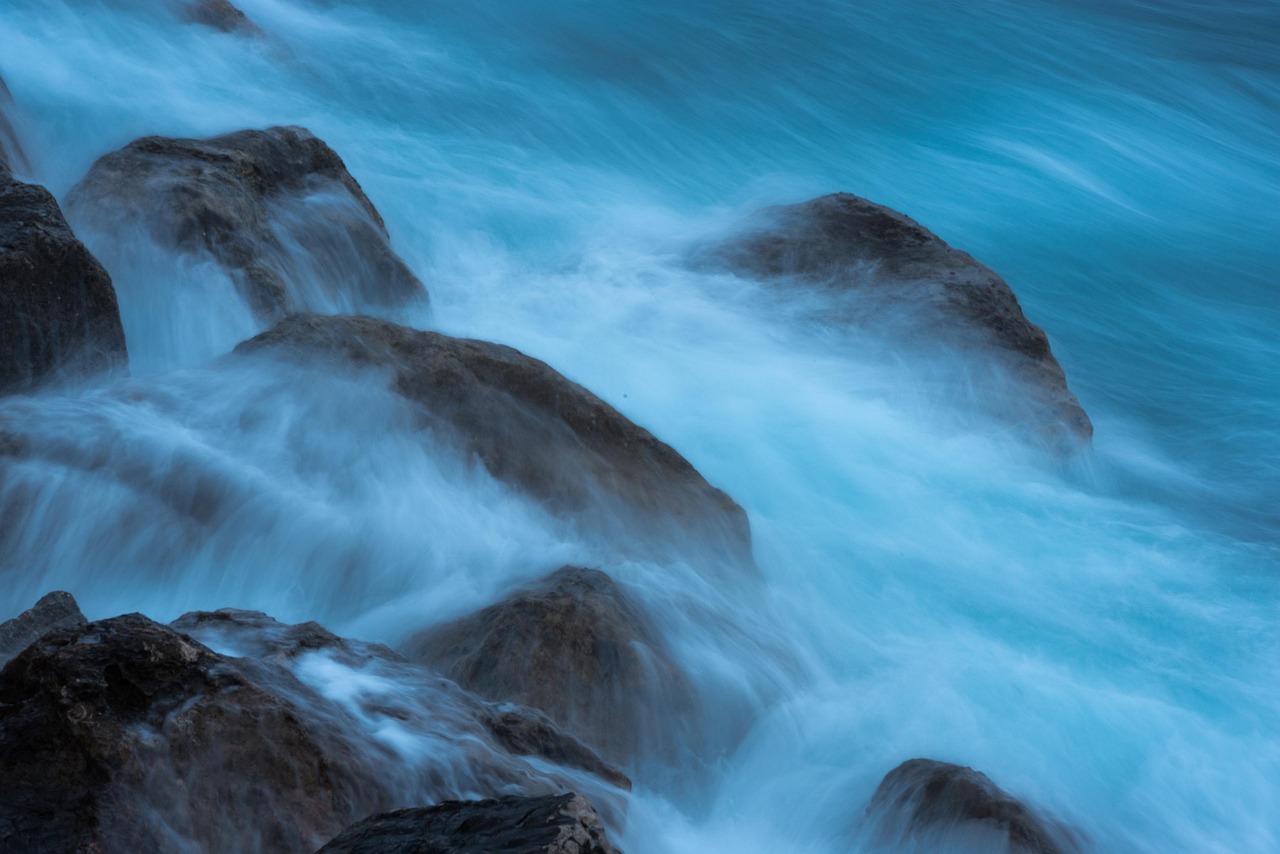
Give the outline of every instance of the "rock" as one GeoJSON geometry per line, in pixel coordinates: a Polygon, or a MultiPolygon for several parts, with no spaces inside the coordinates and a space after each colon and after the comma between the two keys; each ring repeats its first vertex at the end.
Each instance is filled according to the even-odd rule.
{"type": "Polygon", "coordinates": [[[985,775],[967,767],[925,759],[913,759],[903,763],[887,774],[873,795],[868,812],[883,838],[911,838],[926,851],[951,843],[984,844],[978,850],[1007,850],[1012,854],[1074,854],[1080,850],[1075,834],[1062,825],[1042,820],[1027,806],[999,788],[985,775]]]}
{"type": "Polygon", "coordinates": [[[227,0],[192,0],[184,4],[183,12],[188,21],[216,29],[223,32],[250,35],[260,34],[261,30],[239,9],[227,0]]]}
{"type": "Polygon", "coordinates": [[[327,144],[300,127],[276,127],[263,130],[247,130],[203,140],[145,137],[99,159],[67,198],[72,218],[87,225],[108,262],[142,230],[159,246],[199,259],[211,257],[229,273],[247,304],[261,320],[271,321],[291,311],[400,305],[427,297],[423,285],[391,249],[383,220],[339,157],[327,144]]]}
{"type": "Polygon", "coordinates": [[[657,722],[679,718],[691,708],[692,698],[689,684],[638,607],[608,575],[597,570],[564,567],[536,584],[468,617],[415,635],[403,646],[409,657],[435,666],[465,688],[492,700],[508,700],[541,710],[561,726],[614,761],[627,762],[642,754],[671,753],[670,734],[662,729],[657,722]]]}
{"type": "Polygon", "coordinates": [[[115,293],[109,275],[73,234],[52,195],[43,188],[0,176],[0,393],[26,390],[39,382],[101,372],[123,372],[127,365],[127,351],[115,293]]]}
{"type": "Polygon", "coordinates": [[[13,99],[3,79],[0,77],[0,182],[7,180],[12,169],[16,168],[21,172],[28,172],[29,168],[11,117],[14,107],[13,99]]]}
{"type": "MultiPolygon", "coordinates": [[[[395,392],[420,405],[424,424],[455,440],[466,453],[476,455],[494,477],[522,488],[555,513],[568,514],[591,529],[634,532],[641,547],[657,551],[692,543],[750,565],[750,532],[744,511],[724,493],[710,485],[681,455],[584,388],[572,382],[542,362],[502,345],[417,331],[367,317],[300,315],[287,318],[268,331],[236,347],[236,354],[276,353],[311,366],[317,359],[388,371],[395,392]]],[[[620,548],[621,536],[613,536],[611,544],[620,548]]]]}
{"type": "Polygon", "coordinates": [[[858,291],[862,325],[883,327],[905,324],[891,331],[895,336],[985,348],[1001,356],[1001,362],[1025,384],[1036,406],[1081,442],[1092,436],[1092,423],[1068,387],[1063,370],[1052,353],[1045,332],[1026,318],[1014,293],[1000,276],[962,251],[954,248],[907,216],[851,194],[838,193],[797,204],[766,209],[749,222],[740,234],[728,240],[700,247],[693,255],[695,265],[762,280],[797,282],[841,292],[858,291]]]}
{"type": "Polygon", "coordinates": [[[585,798],[573,792],[537,798],[508,797],[481,801],[447,801],[428,808],[403,809],[372,816],[349,828],[322,848],[323,854],[487,854],[500,851],[515,854],[616,854],[595,811],[585,798]]]}
{"type": "Polygon", "coordinates": [[[6,663],[46,633],[59,629],[70,628],[84,624],[85,619],[72,595],[63,591],[54,591],[41,598],[33,607],[14,618],[0,624],[0,668],[6,663]]]}

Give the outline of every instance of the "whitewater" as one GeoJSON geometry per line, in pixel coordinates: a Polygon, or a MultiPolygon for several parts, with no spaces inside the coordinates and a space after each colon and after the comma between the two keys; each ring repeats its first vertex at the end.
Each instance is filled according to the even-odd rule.
{"type": "MultiPolygon", "coordinates": [[[[430,303],[385,315],[405,325],[510,345],[553,366],[671,445],[748,511],[760,580],[706,570],[717,562],[622,554],[405,426],[405,404],[365,377],[301,378],[218,361],[262,327],[217,270],[107,240],[67,210],[72,226],[114,277],[133,376],[107,385],[0,398],[0,418],[61,451],[13,466],[0,490],[0,616],[20,612],[50,589],[71,590],[91,620],[136,610],[163,621],[194,609],[251,608],[291,622],[316,620],[340,635],[396,645],[418,627],[467,614],[563,564],[602,567],[656,613],[677,657],[733,735],[706,768],[640,774],[615,837],[626,852],[824,852],[863,850],[857,818],[886,771],[916,755],[969,765],[1081,832],[1093,851],[1118,852],[1280,852],[1280,6],[1272,0],[1068,0],[697,2],[240,0],[264,35],[250,39],[185,24],[147,0],[2,0],[0,74],[13,94],[32,179],[63,200],[98,157],[146,134],[193,137],[285,124],[305,126],[336,149],[386,221],[394,248],[430,289],[430,303]],[[875,337],[815,323],[815,310],[730,275],[690,270],[689,241],[721,233],[755,209],[837,191],[853,192],[901,211],[1002,274],[1051,343],[1096,431],[1089,449],[1063,458],[965,404],[992,391],[975,361],[970,385],[941,384],[936,367],[875,337]],[[173,494],[229,495],[237,510],[206,525],[168,515],[173,494]],[[58,459],[111,459],[135,490],[58,459]]],[[[316,667],[306,679],[336,698],[364,691],[350,672],[316,667]]],[[[341,296],[316,295],[333,314],[367,309],[341,296]]],[[[427,738],[401,744],[407,756],[451,749],[427,738]]]]}

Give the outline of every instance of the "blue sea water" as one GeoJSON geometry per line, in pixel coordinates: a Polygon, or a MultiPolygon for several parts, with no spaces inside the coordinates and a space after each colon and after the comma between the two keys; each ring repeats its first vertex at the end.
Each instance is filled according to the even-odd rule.
{"type": "Polygon", "coordinates": [[[110,449],[170,488],[194,466],[245,492],[244,511],[209,530],[181,531],[150,505],[81,473],[33,464],[0,486],[0,508],[23,519],[0,550],[0,612],[19,611],[50,587],[72,589],[92,618],[136,609],[167,620],[190,608],[248,607],[391,643],[422,623],[463,613],[566,561],[602,564],[648,602],[696,601],[788,652],[786,673],[769,672],[675,612],[668,627],[688,669],[716,691],[747,698],[757,717],[740,746],[715,759],[701,797],[641,780],[620,838],[626,851],[848,851],[863,844],[854,826],[882,774],[917,754],[968,764],[1081,830],[1098,852],[1280,851],[1280,5],[1270,0],[984,0],[948,2],[473,0],[465,5],[403,0],[241,0],[264,35],[251,38],[186,25],[166,6],[144,0],[5,0],[0,6],[0,60],[35,179],[63,198],[96,157],[144,134],[197,135],[278,124],[303,124],[337,149],[387,221],[395,247],[430,287],[432,308],[404,322],[509,344],[545,360],[669,442],[749,511],[771,614],[681,567],[622,564],[482,473],[391,430],[397,403],[344,381],[311,389],[209,369],[210,361],[258,328],[209,268],[181,271],[201,288],[168,288],[175,269],[131,246],[88,245],[112,263],[140,397],[102,390],[6,400],[0,412],[77,446],[110,449]],[[960,398],[988,390],[937,388],[930,366],[810,324],[746,282],[686,270],[681,248],[759,206],[849,190],[902,211],[1003,274],[1049,340],[1097,430],[1090,452],[1064,463],[995,424],[965,415],[960,398]],[[239,415],[275,395],[288,401],[253,429],[239,415]]]}

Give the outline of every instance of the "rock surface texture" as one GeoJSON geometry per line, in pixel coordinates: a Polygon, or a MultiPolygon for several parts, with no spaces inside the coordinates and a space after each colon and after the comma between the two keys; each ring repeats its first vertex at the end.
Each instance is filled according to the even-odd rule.
{"type": "Polygon", "coordinates": [[[249,306],[260,319],[273,320],[292,310],[392,306],[426,298],[425,288],[390,247],[383,220],[337,154],[303,127],[275,127],[264,130],[247,130],[207,139],[143,138],[99,159],[67,198],[74,220],[88,224],[105,248],[135,240],[135,231],[144,230],[156,244],[200,259],[210,257],[228,271],[249,306]]]}
{"type": "Polygon", "coordinates": [[[590,526],[636,532],[646,548],[665,548],[674,543],[694,542],[750,564],[750,532],[744,511],[723,492],[711,486],[681,455],[584,388],[572,382],[542,362],[502,345],[417,331],[367,317],[295,315],[236,348],[236,354],[273,353],[311,364],[318,358],[389,372],[395,392],[421,406],[425,424],[456,440],[465,452],[477,456],[492,475],[525,490],[555,513],[568,514],[590,526]]]}
{"type": "Polygon", "coordinates": [[[321,849],[322,854],[492,854],[497,851],[515,854],[615,854],[599,818],[586,798],[573,792],[539,798],[510,797],[481,801],[449,801],[430,807],[398,810],[370,817],[349,828],[321,849]]]}
{"type": "Polygon", "coordinates": [[[86,622],[74,598],[68,592],[54,591],[44,596],[31,608],[16,617],[0,624],[0,668],[46,633],[59,629],[73,628],[86,622]]]}
{"type": "Polygon", "coordinates": [[[1065,374],[1051,351],[1045,332],[1026,318],[1013,291],[999,275],[964,252],[957,250],[907,216],[854,195],[839,193],[798,204],[763,210],[732,238],[695,251],[694,264],[760,280],[798,282],[842,292],[857,291],[861,301],[858,322],[869,327],[895,325],[894,336],[982,347],[998,355],[1014,376],[1023,382],[1041,420],[1055,420],[1078,441],[1087,441],[1092,435],[1092,423],[1067,385],[1065,374]]]}
{"type": "Polygon", "coordinates": [[[531,705],[614,761],[629,761],[641,753],[661,752],[670,733],[657,730],[652,722],[669,721],[691,705],[690,687],[637,606],[609,576],[597,570],[564,567],[538,583],[468,617],[414,636],[404,647],[410,657],[438,667],[444,674],[480,696],[531,705]]]}
{"type": "Polygon", "coordinates": [[[127,365],[127,352],[115,292],[107,272],[73,234],[53,196],[44,188],[14,180],[0,169],[0,393],[25,390],[40,382],[96,373],[123,371],[127,365]]]}
{"type": "Polygon", "coordinates": [[[1080,849],[1074,834],[1063,826],[1041,819],[1027,806],[999,788],[985,775],[967,767],[925,759],[911,759],[889,772],[878,787],[868,808],[868,815],[877,824],[880,835],[887,840],[909,840],[926,847],[912,850],[933,850],[928,846],[973,845],[975,850],[1006,850],[1012,854],[1076,854],[1080,849]]]}

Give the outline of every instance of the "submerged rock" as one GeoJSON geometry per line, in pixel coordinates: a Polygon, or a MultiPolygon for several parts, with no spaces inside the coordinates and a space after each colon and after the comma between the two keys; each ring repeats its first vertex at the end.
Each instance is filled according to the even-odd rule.
{"type": "Polygon", "coordinates": [[[46,633],[59,629],[71,628],[84,624],[85,619],[72,595],[64,591],[54,591],[43,596],[33,607],[13,618],[0,624],[0,668],[46,633]]]}
{"type": "Polygon", "coordinates": [[[597,570],[564,567],[534,585],[468,617],[415,635],[403,647],[410,657],[432,665],[464,687],[492,700],[509,700],[542,710],[553,720],[615,761],[628,761],[639,755],[667,751],[672,734],[664,728],[690,709],[692,699],[689,684],[638,607],[608,575],[597,570]]]}
{"type": "Polygon", "coordinates": [[[858,292],[859,300],[855,321],[865,326],[881,328],[910,343],[946,343],[995,353],[1001,365],[1025,385],[1033,409],[1042,411],[1040,428],[1055,422],[1078,441],[1087,441],[1092,435],[1092,423],[1068,387],[1063,370],[1052,353],[1044,331],[1026,318],[1013,291],[999,275],[967,254],[952,247],[909,217],[851,194],[839,193],[796,204],[762,210],[733,238],[697,249],[693,261],[700,267],[726,270],[747,278],[807,284],[841,293],[858,292]]]}
{"type": "Polygon", "coordinates": [[[5,173],[0,173],[0,393],[24,390],[46,380],[66,379],[92,373],[124,371],[127,365],[127,351],[115,293],[109,275],[72,232],[52,195],[45,188],[14,180],[5,173]]]}
{"type": "Polygon", "coordinates": [[[567,514],[595,529],[634,532],[647,549],[669,549],[693,542],[745,564],[750,564],[750,531],[744,511],[723,492],[711,486],[682,456],[586,389],[568,380],[544,363],[503,345],[418,331],[373,318],[301,315],[288,317],[272,329],[237,346],[236,354],[275,353],[309,365],[321,360],[388,371],[395,392],[421,406],[424,423],[458,442],[465,452],[477,455],[491,474],[528,492],[553,512],[567,514]]]}
{"type": "Polygon", "coordinates": [[[974,846],[974,850],[1006,850],[1012,854],[1074,854],[1080,850],[1075,835],[1063,826],[1042,819],[1024,804],[999,788],[984,774],[967,767],[926,759],[913,759],[903,763],[887,774],[877,789],[868,808],[868,815],[876,825],[876,831],[885,841],[911,839],[926,850],[949,844],[974,846]]]}
{"type": "Polygon", "coordinates": [[[239,9],[227,0],[185,0],[182,11],[185,17],[191,22],[201,24],[223,32],[247,35],[257,34],[262,31],[239,9]]]}
{"type": "Polygon", "coordinates": [[[430,807],[398,810],[370,817],[349,828],[321,849],[322,854],[478,854],[482,852],[510,852],[514,854],[615,854],[598,816],[586,798],[573,792],[538,798],[509,797],[482,801],[449,801],[430,807]]]}
{"type": "Polygon", "coordinates": [[[260,319],[271,320],[297,310],[399,305],[426,297],[426,289],[390,247],[382,218],[334,150],[302,127],[275,127],[264,130],[246,130],[206,139],[143,138],[99,159],[67,198],[72,217],[89,225],[106,252],[134,240],[139,229],[161,247],[198,258],[211,258],[228,271],[246,302],[260,319]]]}

